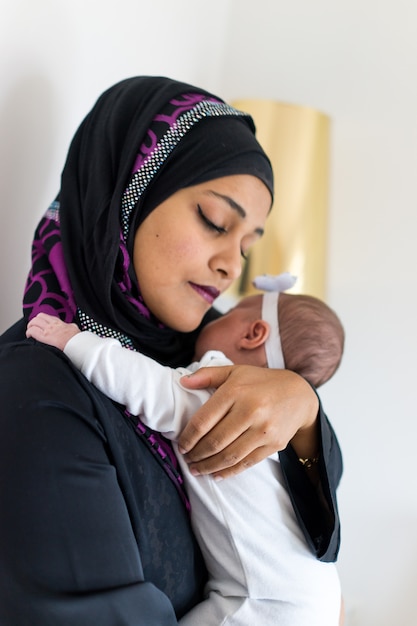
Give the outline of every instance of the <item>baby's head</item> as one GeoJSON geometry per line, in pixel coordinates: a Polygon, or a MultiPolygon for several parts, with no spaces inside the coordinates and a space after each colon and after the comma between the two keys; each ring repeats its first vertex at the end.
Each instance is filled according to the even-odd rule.
{"type": "Polygon", "coordinates": [[[317,388],[324,383],[335,373],[340,363],[344,345],[344,331],[339,319],[332,309],[319,299],[311,296],[272,292],[261,295],[257,295],[244,298],[232,309],[220,318],[208,324],[201,332],[197,341],[195,358],[199,360],[207,350],[220,350],[236,364],[247,364],[275,368],[285,368],[297,372],[317,388]]]}
{"type": "Polygon", "coordinates": [[[342,324],[335,312],[321,300],[312,296],[280,293],[278,303],[278,312],[280,340],[284,357],[285,368],[296,372],[305,378],[315,387],[319,387],[329,380],[339,367],[343,353],[345,333],[342,324]]]}

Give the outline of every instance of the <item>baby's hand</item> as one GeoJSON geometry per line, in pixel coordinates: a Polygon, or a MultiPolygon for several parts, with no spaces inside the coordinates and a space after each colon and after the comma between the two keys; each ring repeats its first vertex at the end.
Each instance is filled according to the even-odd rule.
{"type": "Polygon", "coordinates": [[[26,332],[26,336],[55,347],[61,350],[63,350],[70,339],[80,331],[76,324],[73,323],[69,324],[61,320],[57,317],[49,315],[45,313],[40,313],[35,317],[29,321],[26,332]]]}

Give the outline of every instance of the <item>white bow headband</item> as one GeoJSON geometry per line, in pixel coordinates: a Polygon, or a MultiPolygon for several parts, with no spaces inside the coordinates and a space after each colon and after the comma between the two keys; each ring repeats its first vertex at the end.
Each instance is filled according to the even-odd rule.
{"type": "Polygon", "coordinates": [[[276,369],[285,369],[285,364],[280,337],[278,318],[278,303],[279,293],[287,290],[294,286],[297,278],[287,272],[275,276],[269,275],[264,275],[256,277],[253,281],[253,285],[258,289],[265,291],[262,302],[262,319],[268,323],[270,327],[270,333],[266,341],[265,346],[268,367],[276,369]]]}

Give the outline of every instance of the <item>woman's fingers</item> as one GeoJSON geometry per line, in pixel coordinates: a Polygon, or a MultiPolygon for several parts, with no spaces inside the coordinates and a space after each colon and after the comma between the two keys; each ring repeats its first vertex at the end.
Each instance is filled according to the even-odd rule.
{"type": "MultiPolygon", "coordinates": [[[[203,437],[231,410],[233,400],[224,393],[220,393],[221,388],[199,409],[188,423],[181,434],[178,443],[179,448],[182,453],[187,452],[194,448],[203,437]]],[[[233,368],[228,366],[218,367],[202,368],[195,373],[189,376],[185,376],[181,378],[181,385],[188,389],[216,388],[223,384],[228,378],[233,368]]],[[[207,443],[214,453],[217,452],[215,439],[207,443]]]]}
{"type": "Polygon", "coordinates": [[[248,469],[257,463],[263,460],[275,451],[266,445],[261,445],[255,448],[253,447],[258,440],[250,431],[246,431],[219,453],[205,459],[197,463],[191,463],[189,466],[191,473],[196,476],[203,474],[210,474],[216,479],[223,479],[237,474],[248,469]]]}
{"type": "Polygon", "coordinates": [[[317,452],[317,439],[316,424],[318,401],[314,391],[302,378],[286,370],[272,370],[248,366],[236,366],[220,368],[208,368],[181,381],[186,387],[220,386],[206,404],[197,411],[183,432],[179,441],[179,449],[186,452],[185,458],[194,474],[221,473],[222,478],[237,473],[277,451],[285,448],[290,441],[299,456],[307,457],[317,452]]]}
{"type": "MultiPolygon", "coordinates": [[[[243,408],[233,404],[230,410],[195,446],[185,457],[190,466],[190,471],[194,474],[213,474],[218,477],[224,478],[238,473],[258,462],[280,449],[279,427],[276,419],[270,419],[264,406],[258,404],[253,406],[249,404],[243,408]]],[[[283,447],[287,444],[285,439],[283,447]]]]}

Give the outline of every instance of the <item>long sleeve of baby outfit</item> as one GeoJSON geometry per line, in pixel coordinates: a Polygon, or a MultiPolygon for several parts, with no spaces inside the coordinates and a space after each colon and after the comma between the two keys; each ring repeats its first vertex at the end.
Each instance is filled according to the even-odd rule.
{"type": "Polygon", "coordinates": [[[211,396],[207,390],[185,390],[181,387],[180,378],[194,370],[200,365],[215,365],[231,363],[225,360],[222,354],[214,351],[205,356],[200,364],[194,363],[191,369],[181,368],[173,369],[162,365],[140,353],[123,348],[116,339],[99,337],[87,331],[75,335],[67,344],[64,351],[77,368],[102,392],[116,402],[126,407],[129,412],[140,417],[149,427],[162,433],[171,440],[175,440],[193,414],[211,396]]]}

